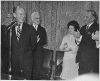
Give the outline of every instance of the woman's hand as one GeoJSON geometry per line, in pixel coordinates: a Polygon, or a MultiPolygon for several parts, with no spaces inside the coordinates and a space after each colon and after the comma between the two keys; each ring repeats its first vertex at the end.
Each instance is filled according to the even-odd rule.
{"type": "Polygon", "coordinates": [[[69,47],[65,48],[64,47],[63,51],[68,52],[73,50],[69,47]]]}
{"type": "Polygon", "coordinates": [[[71,34],[75,37],[77,38],[81,38],[79,37],[81,36],[79,31],[75,32],[77,31],[74,31],[69,34],[71,34]]]}

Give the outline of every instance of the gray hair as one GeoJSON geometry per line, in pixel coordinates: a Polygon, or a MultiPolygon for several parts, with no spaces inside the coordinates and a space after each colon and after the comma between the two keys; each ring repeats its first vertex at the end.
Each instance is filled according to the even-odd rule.
{"type": "Polygon", "coordinates": [[[94,22],[97,22],[98,18],[98,17],[95,11],[93,10],[87,10],[87,12],[91,12],[91,14],[94,18],[94,22]]]}
{"type": "Polygon", "coordinates": [[[35,16],[35,15],[39,15],[39,13],[38,12],[34,12],[31,14],[31,18],[35,16]]]}

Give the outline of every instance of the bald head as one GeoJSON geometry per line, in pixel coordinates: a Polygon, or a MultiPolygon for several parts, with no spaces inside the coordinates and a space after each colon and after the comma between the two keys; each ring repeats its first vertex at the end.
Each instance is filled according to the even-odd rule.
{"type": "Polygon", "coordinates": [[[33,12],[31,15],[31,19],[33,24],[38,25],[40,24],[40,14],[37,12],[33,12]]]}

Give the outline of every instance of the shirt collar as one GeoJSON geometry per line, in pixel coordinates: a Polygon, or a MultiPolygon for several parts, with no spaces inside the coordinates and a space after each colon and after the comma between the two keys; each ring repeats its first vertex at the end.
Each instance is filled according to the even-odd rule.
{"type": "Polygon", "coordinates": [[[37,31],[38,25],[33,24],[33,26],[37,31]]]}
{"type": "MultiPolygon", "coordinates": [[[[24,24],[20,24],[20,30],[22,30],[22,25],[24,24]]],[[[17,25],[16,28],[18,27],[17,25]]]]}
{"type": "Polygon", "coordinates": [[[22,25],[24,24],[20,24],[20,30],[22,30],[22,25]]]}
{"type": "Polygon", "coordinates": [[[36,25],[33,23],[34,28],[35,27],[38,27],[38,25],[36,25]]]}

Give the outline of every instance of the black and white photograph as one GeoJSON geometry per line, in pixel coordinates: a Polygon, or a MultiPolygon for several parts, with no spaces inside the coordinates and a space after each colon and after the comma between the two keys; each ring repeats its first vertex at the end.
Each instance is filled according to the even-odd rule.
{"type": "Polygon", "coordinates": [[[65,0],[63,1],[57,0],[59,1],[53,0],[54,1],[44,0],[30,0],[32,1],[24,0],[1,0],[1,43],[0,41],[1,47],[1,80],[56,80],[77,81],[99,81],[99,50],[100,46],[99,35],[100,35],[99,26],[100,20],[99,22],[100,15],[99,17],[100,9],[100,1],[69,1],[65,0]]]}

